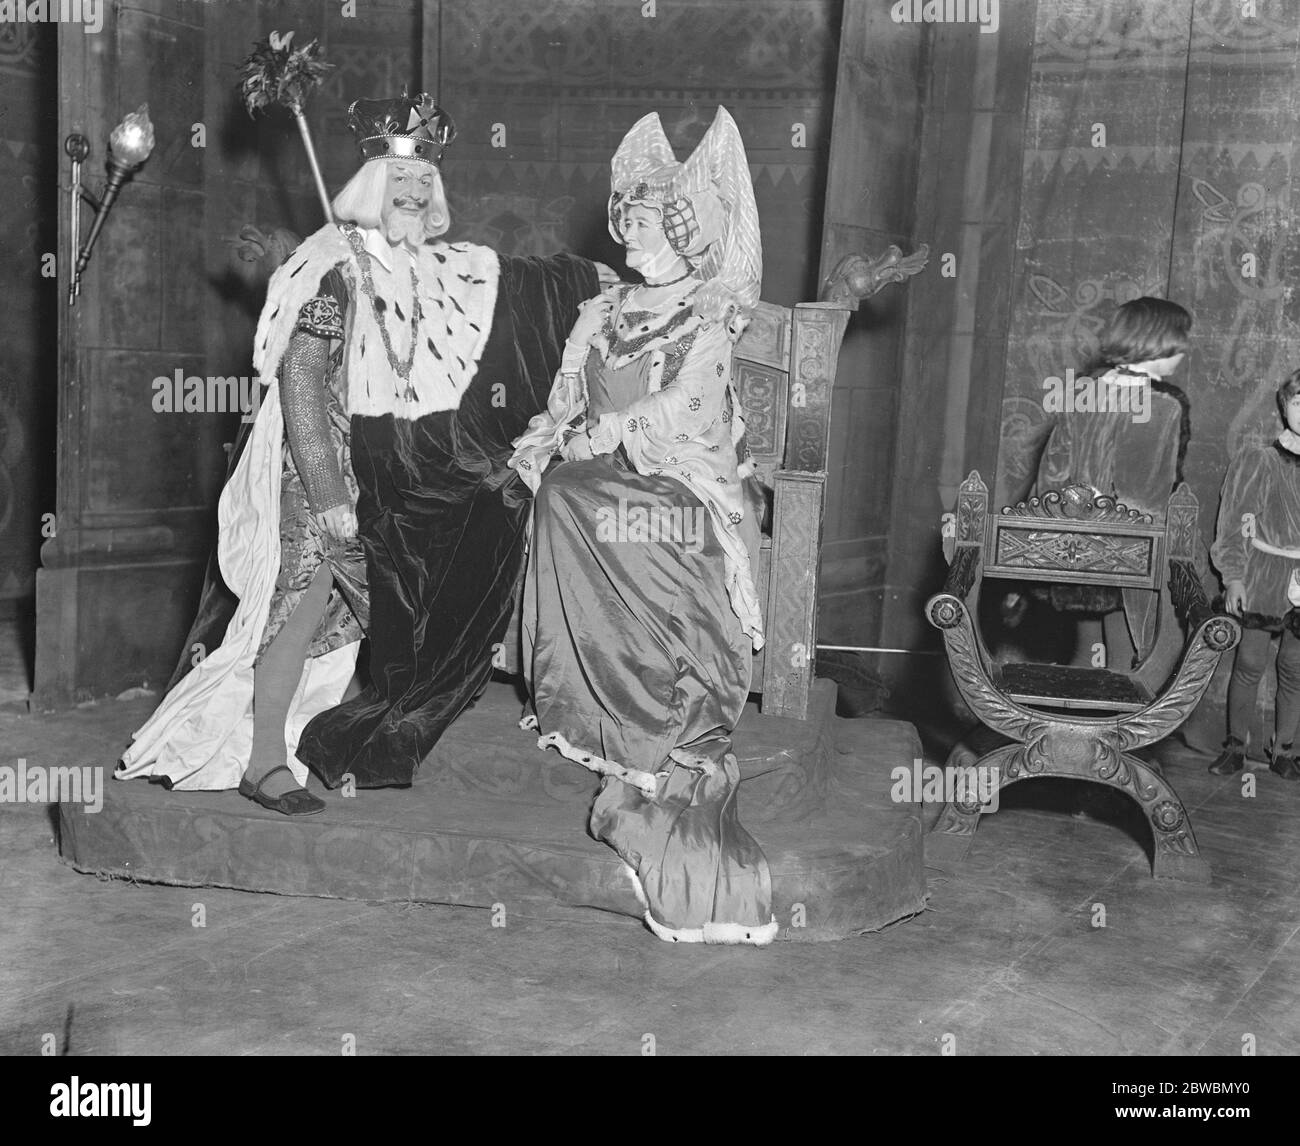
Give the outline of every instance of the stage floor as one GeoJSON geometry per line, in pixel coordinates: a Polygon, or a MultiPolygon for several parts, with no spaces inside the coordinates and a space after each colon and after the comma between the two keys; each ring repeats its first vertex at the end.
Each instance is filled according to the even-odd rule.
{"type": "MultiPolygon", "coordinates": [[[[642,912],[621,859],[586,833],[587,814],[598,780],[556,753],[537,750],[534,735],[519,730],[520,700],[511,685],[496,683],[460,718],[422,766],[412,788],[322,793],[330,805],[320,816],[292,819],[262,809],[234,792],[172,792],[145,781],[109,782],[102,811],[91,814],[72,804],[60,807],[60,852],[78,871],[139,881],[380,902],[421,902],[487,908],[528,918],[569,918],[593,908],[640,919],[642,912]]],[[[922,910],[926,900],[921,826],[917,806],[890,801],[890,770],[922,755],[913,726],[890,720],[850,721],[834,717],[834,684],[819,680],[810,721],[766,717],[749,705],[734,740],[742,777],[739,816],[766,852],[772,870],[775,913],[784,939],[833,939],[874,930],[922,910]]]]}
{"type": "MultiPolygon", "coordinates": [[[[355,1037],[357,1054],[642,1054],[649,1031],[662,1055],[938,1055],[952,1036],[959,1055],[1240,1055],[1245,1032],[1257,1038],[1259,1056],[1300,1054],[1300,949],[1299,820],[1295,785],[1255,768],[1256,797],[1244,800],[1242,776],[1218,778],[1205,771],[1212,758],[1164,745],[1161,763],[1193,815],[1199,842],[1215,874],[1209,887],[1151,879],[1149,829],[1132,801],[1101,818],[1077,816],[1079,783],[1051,780],[1012,786],[977,833],[968,860],[954,873],[929,868],[927,911],[848,943],[777,943],[766,950],[663,944],[627,915],[584,909],[569,919],[528,919],[519,911],[495,929],[488,909],[174,887],[82,875],[58,857],[55,807],[0,803],[0,966],[0,1053],[34,1055],[54,1031],[59,1055],[339,1055],[342,1036],[355,1037]]],[[[157,696],[93,704],[52,714],[0,711],[0,746],[33,765],[108,764],[157,703],[157,696]]],[[[836,736],[875,744],[881,721],[836,721],[836,736]]],[[[942,765],[946,744],[925,758],[942,765]]],[[[922,807],[927,824],[940,809],[922,807]]],[[[916,688],[914,713],[927,694],[916,688]]]]}

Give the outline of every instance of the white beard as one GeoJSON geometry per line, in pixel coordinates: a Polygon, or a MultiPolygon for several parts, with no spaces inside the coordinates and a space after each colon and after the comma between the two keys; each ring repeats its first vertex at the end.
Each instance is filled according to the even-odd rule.
{"type": "Polygon", "coordinates": [[[423,242],[426,236],[426,214],[413,214],[409,212],[393,210],[383,225],[385,238],[391,245],[402,241],[417,249],[423,242]]]}

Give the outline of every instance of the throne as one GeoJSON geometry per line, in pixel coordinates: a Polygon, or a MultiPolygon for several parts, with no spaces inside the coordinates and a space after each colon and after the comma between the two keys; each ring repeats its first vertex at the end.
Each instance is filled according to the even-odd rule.
{"type": "Polygon", "coordinates": [[[944,532],[951,567],[943,590],[927,602],[927,617],[942,632],[952,675],[965,701],[986,726],[1013,741],[982,756],[974,768],[991,783],[958,785],[926,842],[929,857],[958,862],[968,851],[981,813],[980,797],[1021,780],[1049,777],[1082,779],[1114,787],[1136,800],[1150,823],[1154,841],[1153,876],[1208,883],[1210,868],[1200,855],[1187,809],[1157,768],[1133,752],[1175,731],[1198,704],[1222,655],[1241,639],[1238,620],[1212,610],[1192,561],[1198,541],[1198,503],[1185,482],[1171,495],[1163,521],[1076,484],[989,514],[988,489],[974,471],[959,488],[956,508],[944,532]],[[1129,672],[1021,663],[994,666],[974,621],[974,608],[982,577],[1159,591],[1167,581],[1175,616],[1161,614],[1160,627],[1184,623],[1187,633],[1179,666],[1168,681],[1154,679],[1159,667],[1149,658],[1129,672]]]}
{"type": "MultiPolygon", "coordinates": [[[[733,354],[732,379],[743,409],[748,442],[759,479],[772,500],[770,522],[765,520],[754,584],[763,610],[766,645],[754,658],[751,691],[760,694],[762,713],[807,720],[814,672],[816,640],[816,592],[826,488],[831,399],[839,352],[850,313],[890,282],[902,282],[925,267],[929,248],[923,245],[907,257],[895,246],[873,259],[851,254],[840,261],[825,281],[819,302],[800,303],[792,309],[760,301],[733,354]]],[[[515,608],[496,665],[500,672],[520,674],[522,593],[517,593],[515,608]]]]}

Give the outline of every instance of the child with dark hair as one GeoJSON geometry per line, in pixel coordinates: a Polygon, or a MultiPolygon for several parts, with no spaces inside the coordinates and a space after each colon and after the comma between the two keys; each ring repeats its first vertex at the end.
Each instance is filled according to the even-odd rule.
{"type": "Polygon", "coordinates": [[[1244,767],[1259,686],[1274,635],[1281,634],[1276,660],[1277,684],[1273,741],[1269,749],[1270,770],[1288,780],[1300,779],[1300,768],[1292,748],[1300,718],[1300,508],[1300,373],[1298,369],[1277,389],[1277,403],[1285,428],[1269,446],[1243,448],[1234,458],[1226,474],[1211,558],[1225,585],[1225,609],[1242,619],[1243,633],[1237,649],[1228,692],[1228,734],[1223,751],[1209,769],[1215,775],[1232,775],[1244,767]]]}
{"type": "MultiPolygon", "coordinates": [[[[1055,421],[1038,466],[1036,493],[1080,483],[1162,520],[1170,496],[1182,479],[1182,468],[1190,431],[1190,406],[1182,389],[1164,380],[1180,366],[1189,347],[1192,317],[1184,307],[1165,299],[1142,297],[1119,305],[1102,332],[1098,351],[1075,386],[1080,396],[1055,421]]],[[[1160,595],[1143,590],[1120,590],[1102,586],[1053,585],[1047,593],[1054,607],[1063,612],[1089,615],[1110,614],[1106,628],[1108,661],[1116,663],[1115,648],[1124,644],[1123,612],[1138,660],[1151,653],[1160,595]]],[[[1076,663],[1089,663],[1092,645],[1102,637],[1102,626],[1095,620],[1081,623],[1076,663]]]]}

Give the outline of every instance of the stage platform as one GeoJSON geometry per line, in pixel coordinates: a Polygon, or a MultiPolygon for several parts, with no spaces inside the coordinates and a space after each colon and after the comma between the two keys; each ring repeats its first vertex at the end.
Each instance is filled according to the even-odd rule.
{"type": "MultiPolygon", "coordinates": [[[[313,786],[330,804],[322,815],[293,819],[262,809],[234,792],[173,792],[147,781],[107,782],[103,810],[89,815],[78,805],[60,806],[60,852],[77,871],[149,882],[371,901],[453,904],[544,918],[572,918],[592,908],[640,919],[642,911],[620,859],[586,832],[587,814],[599,780],[557,754],[536,749],[536,737],[517,728],[521,702],[511,684],[495,683],[465,712],[422,765],[412,788],[363,790],[351,798],[313,786]]],[[[735,748],[743,776],[738,805],[741,819],[765,850],[773,876],[774,907],[783,939],[823,941],[874,930],[922,910],[926,901],[922,835],[917,806],[890,802],[890,770],[922,756],[916,730],[902,721],[836,718],[834,682],[821,679],[815,686],[813,716],[807,721],[762,716],[751,703],[736,733],[735,748]]]]}

